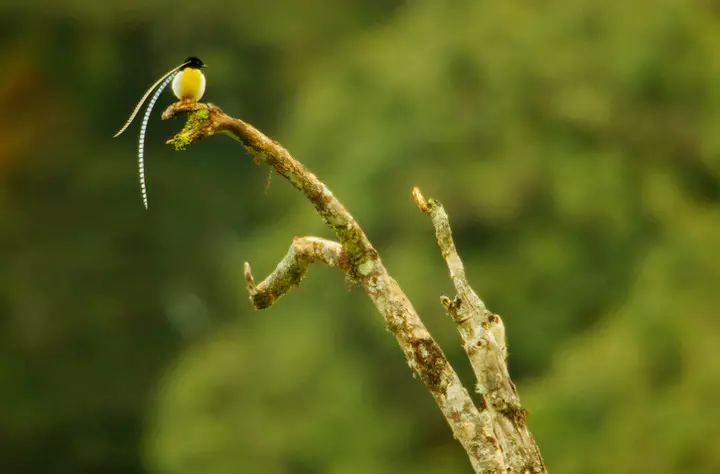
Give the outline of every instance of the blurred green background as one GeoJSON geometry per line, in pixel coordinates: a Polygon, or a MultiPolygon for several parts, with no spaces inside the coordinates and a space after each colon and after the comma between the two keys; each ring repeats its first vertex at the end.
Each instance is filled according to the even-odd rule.
{"type": "Polygon", "coordinates": [[[273,269],[296,235],[330,236],[308,203],[277,176],[266,193],[267,173],[228,138],[213,138],[179,154],[162,144],[183,122],[161,122],[159,113],[173,98],[165,92],[150,123],[146,156],[150,211],[142,209],[135,159],[138,124],[119,139],[111,139],[147,86],[190,54],[208,63],[206,98],[276,138],[325,181],[359,221],[469,387],[474,383],[455,330],[439,304],[439,295],[453,293],[428,220],[411,204],[410,191],[414,184],[446,205],[472,283],[490,308],[504,316],[510,343],[510,368],[530,416],[529,422],[551,473],[720,473],[720,317],[720,2],[705,0],[647,0],[305,1],[31,0],[0,3],[0,180],[0,472],[7,473],[223,474],[228,473],[467,473],[471,467],[421,382],[414,379],[380,316],[359,289],[348,287],[339,272],[315,266],[304,283],[267,312],[252,312],[243,284],[242,261],[251,261],[257,279],[273,269]]]}

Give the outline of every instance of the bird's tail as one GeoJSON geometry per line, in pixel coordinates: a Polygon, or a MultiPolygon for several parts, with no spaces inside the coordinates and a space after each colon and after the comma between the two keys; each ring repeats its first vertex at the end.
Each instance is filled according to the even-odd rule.
{"type": "Polygon", "coordinates": [[[153,108],[159,97],[162,92],[178,73],[177,71],[167,76],[159,86],[151,98],[142,120],[138,145],[138,157],[139,177],[142,195],[143,203],[146,210],[148,209],[148,203],[147,190],[144,165],[144,143],[149,119],[153,108]]]}

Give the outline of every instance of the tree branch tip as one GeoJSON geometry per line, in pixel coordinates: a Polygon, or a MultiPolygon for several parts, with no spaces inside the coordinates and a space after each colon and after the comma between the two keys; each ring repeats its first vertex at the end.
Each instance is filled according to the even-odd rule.
{"type": "Polygon", "coordinates": [[[167,141],[166,144],[172,145],[176,151],[183,151],[196,142],[204,138],[215,134],[217,130],[217,125],[211,115],[223,114],[222,110],[211,104],[206,104],[183,100],[170,105],[162,114],[162,119],[169,119],[183,112],[187,112],[187,120],[181,131],[167,141]]]}
{"type": "Polygon", "coordinates": [[[167,120],[183,112],[192,112],[202,110],[211,110],[214,106],[211,104],[200,103],[187,100],[182,100],[172,104],[165,109],[160,117],[164,120],[167,120]]]}
{"type": "Polygon", "coordinates": [[[414,202],[419,209],[424,213],[428,213],[430,209],[427,202],[417,186],[412,188],[412,197],[414,202]]]}
{"type": "Polygon", "coordinates": [[[245,262],[244,265],[244,274],[246,282],[248,289],[251,293],[255,291],[256,288],[253,276],[252,277],[251,268],[249,262],[245,262]]]}

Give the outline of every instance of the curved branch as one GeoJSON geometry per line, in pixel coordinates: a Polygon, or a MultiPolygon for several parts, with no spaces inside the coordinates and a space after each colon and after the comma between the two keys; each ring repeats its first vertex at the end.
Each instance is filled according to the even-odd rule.
{"type": "Polygon", "coordinates": [[[289,291],[291,287],[299,285],[303,279],[310,264],[318,261],[324,263],[328,266],[334,268],[344,269],[346,257],[343,247],[339,243],[316,237],[296,237],[293,241],[288,252],[275,269],[261,284],[255,285],[249,262],[245,263],[245,275],[247,287],[250,294],[250,299],[255,309],[264,309],[273,305],[275,301],[289,291]]]}
{"type": "Polygon", "coordinates": [[[188,121],[181,132],[167,142],[180,151],[202,139],[220,132],[228,135],[240,142],[243,146],[257,161],[266,163],[272,167],[276,173],[286,178],[294,187],[303,192],[326,224],[331,227],[348,254],[348,258],[352,264],[349,268],[352,277],[357,280],[373,271],[374,263],[378,260],[377,253],[356,221],[327,187],[311,172],[289,154],[282,146],[242,120],[228,116],[218,107],[212,104],[195,103],[183,101],[171,105],[163,112],[162,119],[168,119],[182,112],[189,112],[188,121]]]}

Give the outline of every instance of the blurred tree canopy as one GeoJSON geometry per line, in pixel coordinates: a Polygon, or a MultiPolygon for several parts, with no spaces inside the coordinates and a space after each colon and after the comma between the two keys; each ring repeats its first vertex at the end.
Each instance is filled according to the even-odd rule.
{"type": "Polygon", "coordinates": [[[231,140],[213,139],[179,155],[162,144],[181,124],[151,119],[146,155],[150,210],[143,211],[137,183],[132,132],[115,141],[110,138],[146,87],[159,75],[191,54],[209,64],[207,99],[274,136],[332,188],[366,230],[385,261],[468,384],[473,382],[453,327],[437,301],[452,290],[428,222],[409,202],[413,184],[446,205],[471,281],[490,308],[504,316],[510,343],[510,368],[530,415],[529,423],[552,473],[711,473],[720,470],[719,410],[713,402],[720,387],[718,292],[720,276],[720,17],[715,1],[592,0],[408,2],[393,0],[196,2],[59,0],[0,4],[0,54],[7,74],[1,75],[0,174],[0,465],[6,473],[264,473],[469,472],[470,467],[421,384],[413,378],[368,300],[329,269],[313,268],[304,284],[268,312],[252,313],[242,285],[242,261],[249,260],[258,276],[272,269],[295,235],[329,235],[304,199],[276,177],[266,190],[267,169],[257,168],[231,140]]]}

